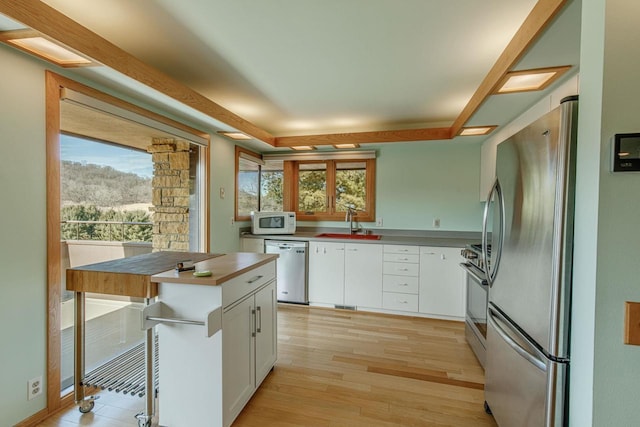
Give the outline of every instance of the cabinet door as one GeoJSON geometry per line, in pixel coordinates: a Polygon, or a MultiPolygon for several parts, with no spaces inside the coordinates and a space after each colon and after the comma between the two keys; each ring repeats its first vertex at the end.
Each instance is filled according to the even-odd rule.
{"type": "Polygon", "coordinates": [[[460,248],[428,247],[421,247],[420,259],[419,298],[419,311],[422,313],[453,317],[463,319],[465,314],[464,287],[464,272],[459,265],[462,260],[460,254],[460,248]]]}
{"type": "Polygon", "coordinates": [[[311,303],[319,303],[344,305],[344,293],[345,243],[319,242],[310,242],[309,251],[309,299],[311,303]]]}
{"type": "Polygon", "coordinates": [[[277,309],[276,282],[274,281],[260,290],[255,295],[256,317],[256,385],[257,388],[274,365],[277,357],[277,342],[276,327],[277,317],[276,313],[277,309]]]}
{"type": "Polygon", "coordinates": [[[254,238],[244,237],[240,239],[241,252],[245,252],[260,253],[264,253],[264,239],[260,238],[254,238]]]}
{"type": "Polygon", "coordinates": [[[223,378],[223,417],[224,425],[228,426],[241,411],[252,395],[255,389],[255,344],[254,329],[255,325],[254,312],[254,296],[252,295],[232,306],[223,313],[222,324],[223,378]]]}
{"type": "Polygon", "coordinates": [[[345,304],[348,305],[375,308],[382,308],[383,246],[376,244],[345,244],[345,304]]]}

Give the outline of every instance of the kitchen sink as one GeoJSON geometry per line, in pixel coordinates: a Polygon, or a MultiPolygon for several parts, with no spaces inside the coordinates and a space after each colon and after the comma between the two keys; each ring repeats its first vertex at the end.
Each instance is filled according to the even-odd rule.
{"type": "Polygon", "coordinates": [[[337,233],[323,233],[315,236],[315,237],[322,238],[348,239],[361,240],[379,240],[381,237],[381,235],[367,234],[359,234],[337,233]]]}

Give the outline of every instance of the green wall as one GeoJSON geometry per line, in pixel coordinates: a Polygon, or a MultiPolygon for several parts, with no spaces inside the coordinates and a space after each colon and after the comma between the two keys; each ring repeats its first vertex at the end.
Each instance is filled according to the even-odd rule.
{"type": "Polygon", "coordinates": [[[623,345],[624,301],[640,301],[640,265],[637,260],[640,252],[640,229],[638,222],[640,210],[640,173],[610,173],[611,139],[614,133],[640,132],[640,43],[640,26],[636,23],[640,13],[640,2],[625,0],[591,0],[583,3],[583,25],[581,61],[581,108],[579,116],[576,233],[574,273],[571,406],[571,426],[636,426],[639,422],[638,400],[640,396],[640,347],[623,345]]]}
{"type": "Polygon", "coordinates": [[[433,219],[438,217],[441,221],[440,230],[457,231],[481,231],[482,205],[479,201],[478,185],[480,174],[480,144],[468,144],[449,141],[400,143],[380,147],[377,163],[377,171],[376,216],[384,218],[383,228],[417,230],[434,230],[433,219]]]}
{"type": "Polygon", "coordinates": [[[0,410],[0,426],[13,425],[45,407],[45,394],[27,402],[27,380],[46,374],[46,236],[45,111],[44,70],[38,63],[24,56],[16,54],[4,46],[0,46],[0,61],[2,73],[0,80],[0,145],[2,152],[0,159],[0,199],[2,206],[0,213],[0,265],[2,272],[0,283],[0,410]]]}

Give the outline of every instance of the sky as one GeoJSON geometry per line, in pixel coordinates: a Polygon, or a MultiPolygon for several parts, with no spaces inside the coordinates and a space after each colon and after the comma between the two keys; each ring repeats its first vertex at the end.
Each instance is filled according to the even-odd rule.
{"type": "Polygon", "coordinates": [[[61,135],[60,145],[61,153],[61,160],[100,165],[101,166],[109,166],[119,171],[135,174],[144,177],[149,178],[153,176],[153,166],[150,154],[141,151],[83,139],[66,135],[61,135]]]}

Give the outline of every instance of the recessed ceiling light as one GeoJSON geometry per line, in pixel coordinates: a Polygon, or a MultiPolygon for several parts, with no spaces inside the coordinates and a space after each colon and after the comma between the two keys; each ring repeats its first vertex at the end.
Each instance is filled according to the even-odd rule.
{"type": "Polygon", "coordinates": [[[316,148],[313,146],[291,146],[290,148],[297,151],[311,150],[315,150],[316,148]]]}
{"type": "Polygon", "coordinates": [[[346,143],[344,144],[334,144],[333,147],[339,149],[349,149],[358,148],[361,146],[358,144],[350,143],[346,143]]]}
{"type": "Polygon", "coordinates": [[[476,127],[467,127],[463,128],[459,134],[459,136],[475,136],[486,135],[493,131],[497,126],[478,126],[476,127]]]}
{"type": "Polygon", "coordinates": [[[543,90],[555,81],[572,67],[570,66],[564,66],[560,67],[555,67],[508,72],[497,86],[499,89],[494,93],[501,94],[519,92],[543,90]]]}
{"type": "Polygon", "coordinates": [[[236,140],[247,140],[254,139],[251,137],[241,132],[224,132],[220,131],[218,133],[226,137],[236,140]]]}
{"type": "Polygon", "coordinates": [[[31,30],[17,30],[13,31],[0,32],[0,40],[15,47],[49,61],[63,67],[75,67],[93,65],[91,60],[74,52],[68,48],[64,47],[59,44],[44,37],[35,31],[31,30]]]}

